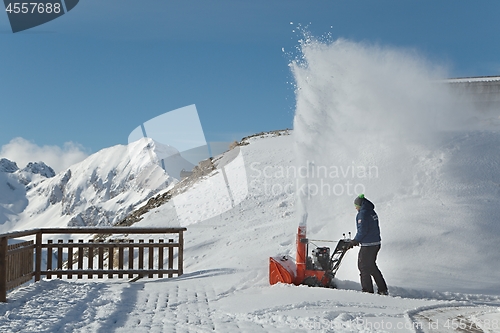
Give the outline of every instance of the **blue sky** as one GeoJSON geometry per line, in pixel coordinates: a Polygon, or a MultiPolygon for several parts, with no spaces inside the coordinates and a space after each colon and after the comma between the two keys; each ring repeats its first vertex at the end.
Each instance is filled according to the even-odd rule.
{"type": "Polygon", "coordinates": [[[293,79],[288,65],[297,53],[298,40],[302,37],[295,27],[300,24],[316,36],[330,34],[333,39],[341,38],[415,50],[431,61],[446,65],[454,77],[500,74],[499,1],[427,0],[414,1],[258,0],[248,1],[236,0],[226,1],[190,0],[178,1],[156,0],[80,0],[79,4],[69,13],[53,21],[26,31],[12,34],[6,13],[0,14],[0,60],[3,65],[0,76],[0,110],[1,114],[0,147],[4,147],[15,138],[21,138],[32,147],[51,147],[62,153],[68,150],[68,145],[87,154],[118,144],[126,144],[130,132],[142,123],[165,112],[195,103],[208,141],[232,141],[257,132],[291,127],[294,113],[293,79]]]}

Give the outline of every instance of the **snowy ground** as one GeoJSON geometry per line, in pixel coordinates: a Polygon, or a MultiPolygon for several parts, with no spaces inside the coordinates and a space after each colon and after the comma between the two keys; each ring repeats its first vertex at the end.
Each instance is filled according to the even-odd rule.
{"type": "MultiPolygon", "coordinates": [[[[78,283],[55,280],[32,285],[11,295],[9,303],[2,308],[1,332],[214,332],[305,332],[309,331],[326,332],[454,332],[453,327],[467,327],[461,332],[498,332],[500,299],[496,297],[474,297],[467,301],[438,300],[430,298],[411,298],[410,293],[405,297],[386,297],[375,295],[367,295],[351,290],[331,290],[283,285],[252,287],[238,286],[248,278],[250,273],[227,269],[214,269],[186,274],[182,277],[169,280],[143,281],[132,283],[78,283]]],[[[466,295],[454,295],[466,299],[466,295]]]]}
{"type": "MultiPolygon", "coordinates": [[[[297,221],[293,194],[266,195],[261,178],[253,178],[256,170],[247,169],[249,178],[255,180],[245,200],[235,208],[209,219],[188,225],[185,235],[185,275],[170,279],[144,279],[131,283],[127,281],[92,281],[46,280],[17,289],[8,295],[9,302],[0,306],[0,332],[7,332],[195,332],[309,332],[456,332],[455,328],[467,327],[461,332],[500,332],[500,296],[458,293],[420,289],[411,289],[391,284],[395,277],[386,274],[392,296],[369,295],[360,293],[356,275],[356,249],[347,255],[339,271],[339,289],[328,289],[268,284],[268,257],[280,254],[294,254],[297,221]],[[353,272],[355,279],[342,279],[353,272]]],[[[291,135],[264,139],[254,139],[250,145],[241,147],[245,160],[263,163],[286,164],[291,162],[291,135]]],[[[148,214],[137,226],[178,226],[173,208],[167,204],[148,214]]],[[[284,186],[288,180],[284,178],[264,179],[284,186]]],[[[198,190],[205,190],[200,184],[198,190]]]]}

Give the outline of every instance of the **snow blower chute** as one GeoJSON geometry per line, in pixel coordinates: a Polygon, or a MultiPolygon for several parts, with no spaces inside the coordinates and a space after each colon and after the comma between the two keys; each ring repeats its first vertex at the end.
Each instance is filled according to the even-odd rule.
{"type": "Polygon", "coordinates": [[[337,245],[330,257],[330,247],[316,247],[312,252],[312,257],[308,255],[309,245],[309,241],[306,237],[306,226],[302,225],[298,227],[297,236],[297,250],[295,263],[290,256],[282,256],[270,257],[269,266],[269,278],[270,284],[283,283],[299,285],[317,286],[333,288],[335,287],[333,280],[343,258],[348,249],[350,239],[345,237],[338,241],[337,245]]]}

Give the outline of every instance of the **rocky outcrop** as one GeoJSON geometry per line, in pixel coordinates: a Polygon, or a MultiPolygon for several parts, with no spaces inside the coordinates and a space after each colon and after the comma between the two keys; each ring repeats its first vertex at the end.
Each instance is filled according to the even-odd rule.
{"type": "Polygon", "coordinates": [[[3,159],[0,159],[0,172],[13,173],[20,169],[19,168],[16,163],[9,160],[5,158],[1,158],[3,159]]]}
{"type": "Polygon", "coordinates": [[[212,158],[200,161],[198,165],[193,168],[192,173],[174,186],[173,188],[166,192],[150,198],[146,204],[133,212],[117,224],[117,226],[129,226],[141,220],[143,215],[152,210],[168,202],[172,197],[185,191],[200,178],[210,174],[216,168],[212,162],[212,158]]]}
{"type": "Polygon", "coordinates": [[[49,166],[48,166],[43,162],[29,162],[26,167],[21,170],[22,171],[29,172],[33,174],[38,174],[47,178],[51,178],[55,176],[56,174],[53,169],[49,166]]]}

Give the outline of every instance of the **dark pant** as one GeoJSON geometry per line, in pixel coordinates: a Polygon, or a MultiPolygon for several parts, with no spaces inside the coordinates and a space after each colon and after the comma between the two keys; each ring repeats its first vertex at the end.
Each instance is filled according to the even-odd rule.
{"type": "Polygon", "coordinates": [[[376,264],[377,255],[381,247],[379,244],[375,246],[361,246],[358,257],[358,268],[360,272],[360,277],[362,289],[363,293],[364,292],[374,293],[372,278],[374,279],[378,289],[379,294],[387,291],[387,286],[382,274],[376,264]]]}

